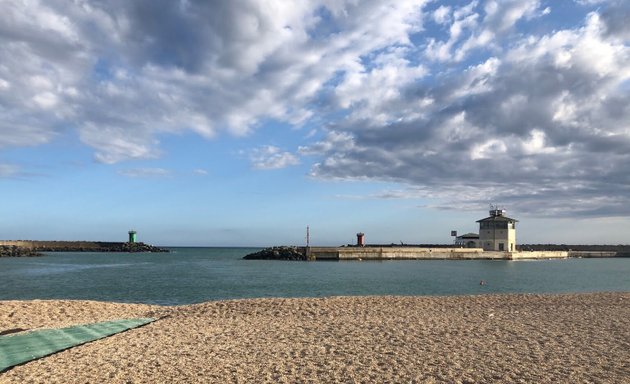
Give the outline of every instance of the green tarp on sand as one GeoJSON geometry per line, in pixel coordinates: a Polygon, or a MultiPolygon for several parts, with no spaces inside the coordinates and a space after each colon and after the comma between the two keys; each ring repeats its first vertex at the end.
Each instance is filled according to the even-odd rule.
{"type": "Polygon", "coordinates": [[[152,318],[137,318],[135,319],[126,319],[55,329],[48,329],[36,330],[19,334],[0,336],[0,372],[14,366],[52,354],[72,347],[96,340],[147,324],[156,320],[152,318]]]}

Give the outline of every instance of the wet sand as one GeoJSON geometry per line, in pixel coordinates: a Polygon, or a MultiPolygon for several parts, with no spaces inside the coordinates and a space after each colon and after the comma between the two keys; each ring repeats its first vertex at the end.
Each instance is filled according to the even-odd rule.
{"type": "Polygon", "coordinates": [[[630,292],[562,295],[507,295],[432,297],[339,297],[319,299],[266,299],[223,301],[176,307],[107,303],[88,301],[0,301],[0,330],[49,328],[132,317],[164,317],[157,322],[10,369],[0,375],[0,383],[139,383],[310,382],[315,383],[350,382],[487,383],[498,382],[549,383],[630,383],[630,292]]]}

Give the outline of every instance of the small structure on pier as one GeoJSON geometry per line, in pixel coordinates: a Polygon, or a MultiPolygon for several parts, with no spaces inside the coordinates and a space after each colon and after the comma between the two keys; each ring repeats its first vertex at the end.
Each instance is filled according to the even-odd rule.
{"type": "Polygon", "coordinates": [[[128,241],[130,243],[136,243],[137,239],[137,234],[135,230],[130,230],[128,233],[129,236],[128,241]]]}
{"type": "Polygon", "coordinates": [[[480,238],[478,234],[474,233],[466,233],[466,234],[458,236],[456,236],[455,243],[455,245],[465,248],[481,248],[480,243],[480,238]]]}
{"type": "Polygon", "coordinates": [[[515,223],[519,221],[505,216],[506,211],[496,206],[492,206],[489,212],[490,216],[486,218],[477,221],[479,224],[479,242],[484,251],[505,251],[514,252],[516,249],[516,234],[515,223]]]}
{"type": "Polygon", "coordinates": [[[364,247],[365,246],[364,233],[360,232],[358,233],[357,234],[357,246],[362,247],[364,247]]]}

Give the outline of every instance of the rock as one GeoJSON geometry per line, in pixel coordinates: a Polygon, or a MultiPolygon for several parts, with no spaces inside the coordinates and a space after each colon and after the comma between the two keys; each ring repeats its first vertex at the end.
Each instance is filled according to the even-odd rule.
{"type": "Polygon", "coordinates": [[[266,248],[260,251],[246,255],[242,259],[255,260],[288,260],[303,261],[307,260],[305,247],[287,246],[280,246],[276,247],[266,248]]]}
{"type": "Polygon", "coordinates": [[[168,250],[160,248],[150,245],[143,243],[122,243],[122,248],[119,252],[128,252],[132,253],[143,252],[152,252],[156,253],[165,252],[169,252],[168,250]]]}
{"type": "Polygon", "coordinates": [[[13,245],[14,246],[0,246],[0,257],[30,257],[41,256],[43,255],[29,248],[24,248],[13,245]]]}

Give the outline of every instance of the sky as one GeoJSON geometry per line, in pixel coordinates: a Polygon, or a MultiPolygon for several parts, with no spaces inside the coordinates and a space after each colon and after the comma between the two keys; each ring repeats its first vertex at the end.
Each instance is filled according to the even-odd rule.
{"type": "Polygon", "coordinates": [[[485,0],[463,1],[397,0],[235,0],[231,1],[155,0],[0,0],[0,239],[126,241],[128,229],[137,230],[139,241],[160,245],[227,246],[304,245],[307,225],[314,245],[354,244],[356,232],[364,232],[368,243],[451,243],[450,231],[475,232],[493,203],[506,209],[508,216],[518,219],[517,243],[630,244],[630,22],[630,2],[623,0],[485,0]]]}

